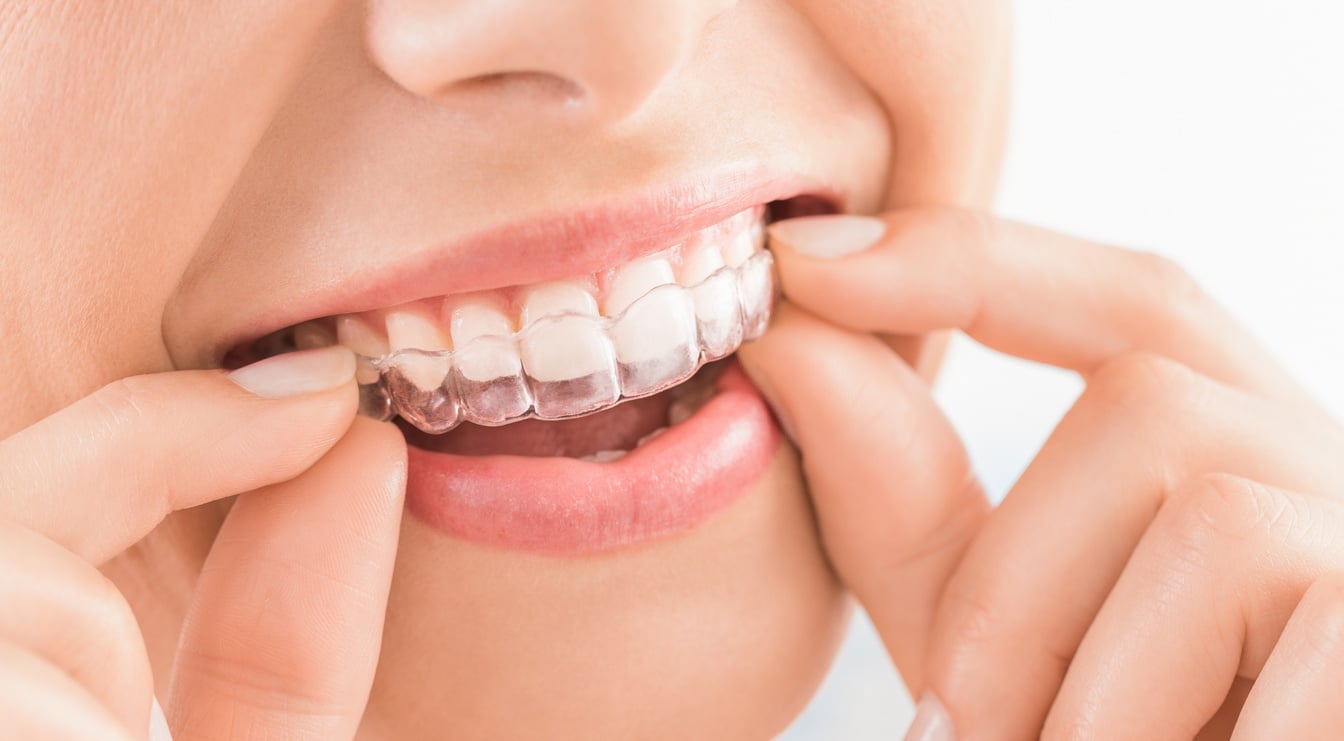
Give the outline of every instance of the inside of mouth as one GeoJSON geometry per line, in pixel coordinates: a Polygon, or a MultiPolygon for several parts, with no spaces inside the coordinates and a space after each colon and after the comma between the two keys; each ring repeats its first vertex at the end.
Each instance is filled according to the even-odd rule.
{"type": "Polygon", "coordinates": [[[524,420],[498,427],[489,427],[465,423],[444,434],[430,435],[399,418],[395,420],[409,444],[428,451],[471,456],[500,455],[535,457],[555,456],[585,459],[600,462],[612,462],[653,439],[664,430],[690,416],[713,397],[716,383],[727,360],[708,364],[686,382],[658,394],[624,402],[601,412],[566,420],[524,420]]]}

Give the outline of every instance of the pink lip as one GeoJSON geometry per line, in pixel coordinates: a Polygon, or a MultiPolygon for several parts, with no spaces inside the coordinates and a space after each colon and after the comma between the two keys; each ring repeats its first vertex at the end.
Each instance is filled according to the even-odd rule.
{"type": "Polygon", "coordinates": [[[567,458],[449,455],[410,447],[407,505],[410,511],[435,528],[461,538],[502,547],[558,555],[577,555],[607,551],[688,531],[737,500],[766,473],[780,434],[762,397],[734,362],[717,381],[718,394],[693,416],[615,462],[602,464],[567,458]]]}
{"type": "Polygon", "coordinates": [[[222,359],[227,351],[271,332],[314,318],[394,306],[429,297],[569,278],[595,272],[649,254],[750,207],[803,194],[817,195],[839,204],[844,198],[836,189],[800,174],[753,163],[697,174],[678,183],[648,189],[586,209],[544,214],[424,249],[373,274],[353,275],[294,298],[281,313],[270,313],[242,324],[238,331],[220,339],[213,357],[222,359]]]}

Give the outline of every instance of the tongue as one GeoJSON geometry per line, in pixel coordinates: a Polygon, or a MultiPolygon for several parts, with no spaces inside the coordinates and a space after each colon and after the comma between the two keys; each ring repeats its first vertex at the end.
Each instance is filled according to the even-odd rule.
{"type": "Polygon", "coordinates": [[[584,457],[603,450],[632,450],[639,439],[668,424],[668,408],[673,398],[668,391],[650,397],[624,402],[613,408],[593,415],[562,421],[526,420],[495,428],[464,424],[444,435],[430,435],[420,431],[401,420],[397,421],[409,444],[425,450],[472,456],[496,455],[584,457]]]}

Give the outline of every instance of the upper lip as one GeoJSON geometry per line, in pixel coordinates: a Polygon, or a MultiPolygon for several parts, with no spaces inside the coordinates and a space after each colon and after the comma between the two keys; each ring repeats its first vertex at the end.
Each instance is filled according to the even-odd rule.
{"type": "Polygon", "coordinates": [[[750,207],[806,194],[821,197],[843,210],[844,195],[834,187],[800,174],[760,165],[728,167],[715,172],[697,173],[680,181],[652,187],[582,209],[543,213],[422,249],[371,274],[352,276],[306,296],[302,301],[244,327],[218,343],[214,359],[219,365],[228,349],[240,347],[270,333],[312,319],[400,305],[423,298],[577,277],[617,265],[660,250],[750,207]]]}

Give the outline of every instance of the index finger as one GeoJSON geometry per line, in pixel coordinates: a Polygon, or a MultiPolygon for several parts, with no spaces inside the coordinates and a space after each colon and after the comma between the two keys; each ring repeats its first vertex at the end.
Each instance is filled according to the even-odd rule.
{"type": "Polygon", "coordinates": [[[168,513],[282,481],[300,474],[341,438],[355,414],[354,356],[342,347],[278,355],[234,372],[232,381],[220,371],[184,371],[132,377],[116,382],[0,442],[0,519],[15,522],[35,531],[92,562],[101,563],[147,535],[168,513]]]}
{"type": "Polygon", "coordinates": [[[936,404],[926,383],[877,338],[841,330],[787,304],[781,305],[768,333],[739,351],[739,359],[797,442],[822,542],[831,565],[868,612],[904,680],[911,686],[923,685],[924,660],[937,604],[946,582],[987,515],[989,506],[955,430],[936,404]]]}
{"type": "Polygon", "coordinates": [[[1116,357],[1138,351],[1162,355],[1227,384],[1274,398],[1301,402],[1305,394],[1236,321],[1208,297],[1182,269],[1160,255],[1103,245],[967,209],[929,208],[888,213],[878,222],[853,215],[809,217],[772,224],[770,234],[785,293],[792,301],[829,320],[854,329],[887,334],[919,334],[956,328],[1000,352],[1089,374],[1116,357]]]}

